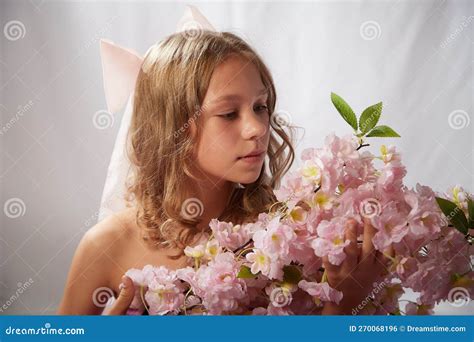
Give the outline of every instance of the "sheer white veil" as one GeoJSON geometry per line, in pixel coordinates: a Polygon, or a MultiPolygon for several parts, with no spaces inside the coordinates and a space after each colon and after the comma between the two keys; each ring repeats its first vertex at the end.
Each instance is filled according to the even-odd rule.
{"type": "MultiPolygon", "coordinates": [[[[125,198],[126,188],[126,183],[130,168],[130,161],[127,156],[126,149],[126,140],[131,121],[133,109],[133,96],[136,78],[141,67],[143,60],[136,52],[119,46],[107,40],[101,40],[100,45],[103,73],[104,88],[108,111],[113,115],[119,112],[126,105],[125,111],[122,117],[119,130],[117,135],[111,157],[103,190],[99,212],[98,222],[106,217],[127,207],[125,198]]],[[[200,30],[208,30],[215,31],[215,29],[196,7],[188,5],[183,16],[178,22],[176,32],[183,32],[191,36],[200,30]]]]}

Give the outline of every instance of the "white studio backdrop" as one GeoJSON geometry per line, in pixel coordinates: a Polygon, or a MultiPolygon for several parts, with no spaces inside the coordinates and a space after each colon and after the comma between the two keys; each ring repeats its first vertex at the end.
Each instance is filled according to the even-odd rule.
{"type": "MultiPolygon", "coordinates": [[[[35,0],[27,1],[1,0],[0,5],[0,21],[2,32],[0,39],[0,154],[1,217],[0,239],[0,314],[54,314],[58,307],[73,254],[84,232],[97,222],[108,166],[123,113],[116,113],[105,127],[94,121],[98,113],[106,109],[99,51],[99,39],[106,38],[143,55],[150,46],[174,31],[187,2],[138,1],[76,2],[35,0]],[[8,205],[15,205],[15,211],[7,211],[8,205]]],[[[273,74],[278,94],[277,110],[287,112],[293,124],[304,127],[304,135],[296,144],[297,156],[305,147],[320,146],[331,131],[341,136],[349,132],[349,127],[336,112],[330,100],[330,91],[338,93],[359,113],[368,106],[383,100],[384,106],[381,122],[394,128],[403,138],[373,140],[374,144],[396,144],[401,151],[408,173],[405,184],[413,186],[418,182],[442,191],[458,183],[473,193],[473,45],[474,10],[472,1],[452,0],[414,1],[193,2],[217,30],[234,32],[247,40],[263,57],[273,74]]],[[[474,312],[472,304],[459,309],[444,303],[435,310],[439,314],[465,314],[474,312]]]]}

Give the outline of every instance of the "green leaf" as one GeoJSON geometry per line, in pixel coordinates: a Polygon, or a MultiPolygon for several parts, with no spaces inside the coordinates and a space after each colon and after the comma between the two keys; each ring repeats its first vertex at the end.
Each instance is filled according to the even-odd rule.
{"type": "Polygon", "coordinates": [[[340,114],[347,123],[356,131],[357,131],[358,127],[356,115],[350,106],[338,95],[334,93],[331,93],[331,98],[332,102],[340,114]]]}
{"type": "Polygon", "coordinates": [[[249,267],[242,265],[237,276],[237,278],[254,278],[258,275],[252,273],[249,267]]]}
{"type": "Polygon", "coordinates": [[[291,265],[287,265],[289,266],[284,266],[283,270],[284,274],[283,277],[283,281],[292,284],[296,284],[302,279],[302,275],[298,267],[291,265]]]}
{"type": "Polygon", "coordinates": [[[401,136],[397,133],[391,128],[387,126],[381,125],[382,126],[377,126],[372,129],[366,136],[369,137],[399,137],[401,136]]]}
{"type": "Polygon", "coordinates": [[[469,216],[468,220],[468,224],[469,228],[473,229],[474,227],[474,202],[469,196],[468,201],[468,216],[469,216]]]}
{"type": "Polygon", "coordinates": [[[447,218],[452,225],[459,231],[465,235],[468,233],[468,222],[463,211],[454,203],[448,200],[442,198],[436,197],[436,200],[441,210],[447,218]]]}
{"type": "Polygon", "coordinates": [[[375,127],[381,115],[383,103],[381,102],[378,103],[369,107],[364,110],[359,119],[359,127],[361,132],[365,134],[375,127]]]}

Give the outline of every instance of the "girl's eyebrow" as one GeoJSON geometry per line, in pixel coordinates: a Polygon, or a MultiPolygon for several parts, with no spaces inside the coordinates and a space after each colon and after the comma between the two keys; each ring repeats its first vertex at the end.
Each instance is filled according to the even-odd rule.
{"type": "MultiPolygon", "coordinates": [[[[229,94],[231,95],[224,95],[214,100],[213,99],[213,104],[217,104],[221,102],[235,100],[240,100],[242,97],[239,95],[229,94]]],[[[264,89],[260,89],[257,93],[257,96],[261,96],[269,93],[267,88],[262,88],[264,89]]]]}
{"type": "Polygon", "coordinates": [[[263,88],[257,92],[258,97],[259,96],[268,95],[269,91],[268,88],[263,88]]]}

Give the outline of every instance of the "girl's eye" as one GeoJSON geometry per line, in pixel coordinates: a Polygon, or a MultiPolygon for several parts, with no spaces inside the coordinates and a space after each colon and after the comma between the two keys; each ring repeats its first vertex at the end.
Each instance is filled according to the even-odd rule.
{"type": "Polygon", "coordinates": [[[219,116],[227,120],[231,120],[234,119],[237,113],[236,112],[233,112],[229,113],[221,115],[219,116]]]}
{"type": "MultiPolygon", "coordinates": [[[[221,117],[226,120],[231,120],[235,119],[238,113],[234,111],[229,113],[220,115],[220,117],[221,117]]],[[[268,107],[265,105],[259,105],[253,109],[257,112],[261,112],[263,111],[267,112],[268,111],[268,107]]]]}
{"type": "Polygon", "coordinates": [[[268,111],[268,107],[265,105],[258,105],[256,108],[257,113],[258,112],[263,111],[268,111]]]}

